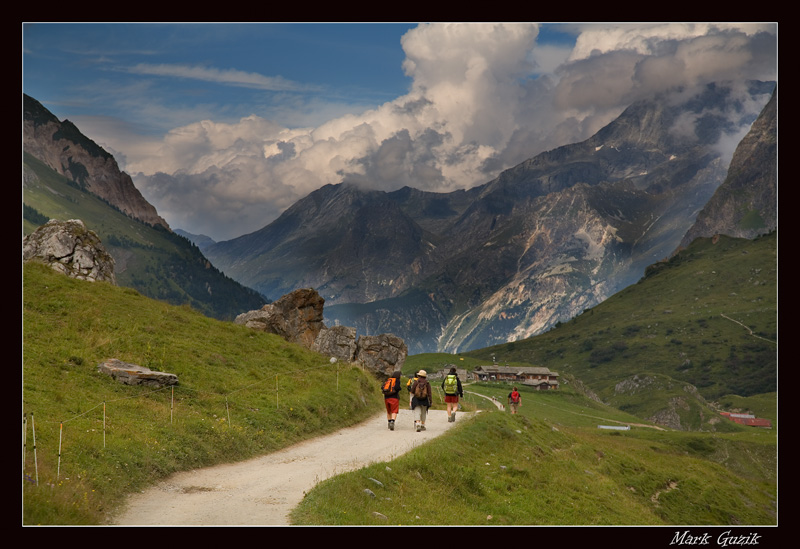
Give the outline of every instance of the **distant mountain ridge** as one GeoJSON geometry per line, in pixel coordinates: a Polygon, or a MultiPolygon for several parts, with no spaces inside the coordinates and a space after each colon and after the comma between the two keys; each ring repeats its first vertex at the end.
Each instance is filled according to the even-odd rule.
{"type": "MultiPolygon", "coordinates": [[[[326,185],[294,204],[281,217],[257,232],[208,247],[205,254],[229,276],[273,299],[299,287],[314,287],[326,300],[325,321],[356,327],[362,334],[393,333],[404,338],[411,352],[462,351],[529,337],[570,318],[638,280],[647,266],[672,254],[725,177],[728,169],[715,145],[720,136],[754,120],[731,87],[717,83],[695,95],[679,94],[636,103],[588,140],[543,153],[508,170],[486,184],[464,191],[435,194],[406,187],[392,192],[363,190],[351,184],[326,185]]],[[[745,100],[766,103],[775,83],[749,83],[745,100]]]]}
{"type": "Polygon", "coordinates": [[[205,248],[209,246],[214,244],[216,242],[211,238],[206,235],[202,235],[193,234],[181,229],[175,228],[174,232],[186,238],[190,241],[194,243],[201,251],[205,248]]]}

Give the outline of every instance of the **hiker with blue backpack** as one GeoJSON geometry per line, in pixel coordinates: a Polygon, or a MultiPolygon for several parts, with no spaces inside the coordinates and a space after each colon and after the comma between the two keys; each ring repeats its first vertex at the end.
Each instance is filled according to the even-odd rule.
{"type": "Polygon", "coordinates": [[[382,387],[382,391],[384,395],[389,430],[394,430],[395,425],[395,421],[399,411],[399,394],[401,390],[401,377],[402,373],[396,370],[384,383],[382,387]]]}
{"type": "Polygon", "coordinates": [[[426,431],[425,423],[428,410],[432,404],[432,389],[430,384],[427,379],[427,374],[425,370],[420,370],[417,374],[417,379],[411,384],[410,391],[413,396],[411,404],[415,419],[415,432],[426,431]]]}
{"type": "Polygon", "coordinates": [[[456,368],[452,367],[449,373],[444,379],[442,383],[442,388],[444,392],[447,409],[448,422],[455,422],[455,413],[458,408],[459,397],[463,398],[463,391],[460,379],[458,377],[456,368]]]}

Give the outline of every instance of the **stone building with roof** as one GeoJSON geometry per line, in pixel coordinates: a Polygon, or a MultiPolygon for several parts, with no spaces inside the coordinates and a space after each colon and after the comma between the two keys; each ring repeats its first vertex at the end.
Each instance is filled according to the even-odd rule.
{"type": "Polygon", "coordinates": [[[559,385],[558,374],[549,370],[548,368],[535,366],[523,367],[491,365],[487,366],[480,366],[471,372],[473,379],[483,381],[503,381],[520,384],[524,386],[532,387],[541,390],[548,390],[557,389],[559,385]]]}

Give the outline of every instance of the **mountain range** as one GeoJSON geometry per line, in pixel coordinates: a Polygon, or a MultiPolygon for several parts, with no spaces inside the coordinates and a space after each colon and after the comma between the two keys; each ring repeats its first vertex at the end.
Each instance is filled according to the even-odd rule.
{"type": "Polygon", "coordinates": [[[85,217],[88,226],[99,233],[119,265],[118,281],[148,296],[191,305],[216,318],[230,318],[302,287],[314,287],[325,300],[325,324],[354,326],[363,336],[389,332],[404,338],[410,352],[461,352],[531,337],[572,318],[640,279],[648,266],[667,258],[697,237],[719,234],[750,238],[777,228],[777,91],[773,82],[750,82],[746,85],[712,84],[695,93],[681,90],[636,103],[588,140],[541,153],[505,171],[484,185],[448,193],[435,193],[407,187],[390,192],[365,189],[345,181],[310,193],[261,230],[221,243],[170,228],[118,167],[113,157],[66,120],[61,122],[34,99],[24,95],[23,138],[24,157],[23,200],[28,229],[53,217],[85,217]],[[729,162],[718,144],[743,127],[750,128],[729,162]],[[766,105],[756,120],[751,104],[766,105]],[[96,200],[91,207],[77,203],[96,200]]]}
{"type": "Polygon", "coordinates": [[[231,240],[204,245],[203,252],[225,274],[273,300],[299,287],[313,287],[326,299],[325,323],[353,326],[362,334],[393,333],[405,339],[411,354],[423,352],[461,352],[531,337],[575,316],[640,279],[649,265],[667,258],[693,238],[719,233],[753,237],[777,228],[777,96],[773,82],[748,82],[746,86],[718,83],[693,93],[682,89],[634,104],[591,138],[536,155],[479,187],[447,193],[434,193],[407,187],[391,192],[370,190],[345,182],[320,188],[291,206],[279,218],[258,231],[231,240]],[[743,128],[751,128],[730,162],[719,144],[743,128]],[[765,106],[758,120],[747,104],[765,106]]]}

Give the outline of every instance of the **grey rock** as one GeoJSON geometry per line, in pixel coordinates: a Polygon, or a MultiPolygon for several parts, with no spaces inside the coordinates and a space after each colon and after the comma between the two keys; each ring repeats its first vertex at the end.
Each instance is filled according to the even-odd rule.
{"type": "Polygon", "coordinates": [[[408,355],[408,349],[403,339],[393,334],[386,334],[356,337],[356,328],[344,326],[326,327],[323,322],[324,299],[312,288],[296,290],[265,306],[258,310],[246,312],[237,316],[234,322],[258,330],[279,335],[288,341],[293,342],[341,361],[358,364],[377,376],[384,376],[401,369],[408,355]]]}
{"type": "Polygon", "coordinates": [[[324,327],[323,316],[324,299],[313,289],[307,288],[296,290],[282,297],[273,303],[265,305],[261,309],[241,314],[237,316],[234,322],[262,331],[279,335],[288,341],[300,344],[307,348],[311,348],[320,332],[324,327]]]}
{"type": "Polygon", "coordinates": [[[153,371],[145,367],[121,361],[117,359],[110,359],[98,365],[98,371],[109,375],[114,379],[123,384],[128,385],[141,385],[159,387],[178,385],[178,377],[174,374],[163,372],[153,371]]]}
{"type": "Polygon", "coordinates": [[[334,357],[338,360],[348,362],[353,362],[357,353],[357,347],[356,332],[355,328],[343,326],[335,326],[330,328],[325,328],[320,331],[313,345],[313,349],[328,356],[334,357]]]}
{"type": "Polygon", "coordinates": [[[383,334],[375,336],[360,336],[357,343],[358,347],[356,361],[369,370],[376,374],[389,375],[396,370],[401,369],[408,354],[408,349],[403,339],[392,334],[383,334]]]}
{"type": "Polygon", "coordinates": [[[73,278],[91,281],[106,281],[116,285],[114,268],[115,260],[105,249],[96,233],[87,229],[83,221],[74,219],[66,221],[51,220],[23,239],[23,261],[39,260],[49,265],[54,269],[73,278]]]}

